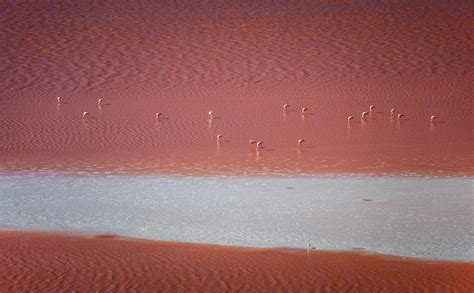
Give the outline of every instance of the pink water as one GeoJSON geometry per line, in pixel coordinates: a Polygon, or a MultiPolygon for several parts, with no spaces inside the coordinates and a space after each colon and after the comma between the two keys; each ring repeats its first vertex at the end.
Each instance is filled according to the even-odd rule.
{"type": "Polygon", "coordinates": [[[166,3],[94,2],[0,4],[0,47],[2,58],[0,64],[1,110],[0,168],[4,170],[42,169],[65,170],[101,170],[144,173],[153,172],[216,174],[289,174],[338,172],[353,173],[473,175],[472,96],[472,6],[467,3],[443,4],[436,1],[367,4],[362,2],[312,3],[234,3],[214,2],[166,3]],[[360,114],[374,104],[377,110],[364,123],[360,123],[360,114]],[[248,139],[263,140],[265,147],[258,152],[248,146],[248,139]],[[389,115],[391,107],[406,115],[401,122],[389,115]],[[215,136],[222,132],[226,141],[217,146],[215,136]],[[210,123],[206,115],[210,109],[218,116],[210,123]],[[92,113],[87,122],[80,119],[83,110],[92,113]],[[155,111],[164,113],[162,121],[154,121],[155,111]],[[306,141],[303,149],[295,148],[298,138],[306,141]],[[292,104],[286,116],[282,112],[283,103],[292,104]],[[304,118],[299,112],[302,107],[309,107],[309,113],[304,118]],[[439,116],[437,124],[428,122],[431,115],[439,116]],[[351,126],[346,123],[348,115],[356,116],[351,126]],[[57,105],[56,96],[62,96],[64,103],[57,105]],[[104,98],[104,104],[100,109],[96,101],[104,98]]]}

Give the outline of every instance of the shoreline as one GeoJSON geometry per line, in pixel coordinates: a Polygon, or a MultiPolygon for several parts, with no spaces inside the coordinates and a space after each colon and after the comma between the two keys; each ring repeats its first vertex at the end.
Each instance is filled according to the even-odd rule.
{"type": "Polygon", "coordinates": [[[1,3],[0,50],[3,54],[0,83],[2,103],[0,149],[0,292],[63,291],[94,292],[265,292],[269,291],[316,292],[470,292],[474,291],[473,200],[474,165],[472,119],[474,72],[472,68],[472,5],[431,0],[366,3],[362,1],[289,1],[270,2],[72,1],[1,3]],[[305,251],[309,244],[319,250],[305,251]]]}
{"type": "Polygon", "coordinates": [[[446,179],[474,179],[474,173],[468,172],[449,172],[445,173],[439,172],[421,172],[417,171],[409,172],[368,172],[347,171],[319,172],[271,172],[259,172],[255,170],[238,171],[226,171],[216,170],[212,172],[198,171],[194,170],[190,171],[183,171],[159,170],[144,172],[136,170],[120,170],[80,169],[66,168],[62,169],[50,168],[12,169],[0,169],[0,175],[5,177],[12,176],[24,176],[45,175],[71,177],[136,177],[151,178],[155,177],[182,178],[201,178],[246,179],[312,179],[328,178],[353,179],[376,178],[412,179],[415,180],[428,179],[439,180],[446,179]]]}
{"type": "Polygon", "coordinates": [[[348,254],[373,256],[383,258],[404,260],[417,262],[434,263],[439,263],[474,264],[474,258],[470,260],[454,259],[435,259],[411,256],[400,255],[384,253],[356,247],[352,249],[328,249],[312,247],[309,249],[301,247],[281,246],[274,246],[262,247],[256,246],[219,244],[219,243],[192,242],[173,240],[164,240],[149,238],[145,238],[103,231],[93,231],[53,230],[31,229],[16,227],[0,226],[0,240],[3,234],[24,234],[39,235],[57,237],[73,237],[88,239],[113,239],[119,241],[155,244],[204,247],[220,249],[224,249],[248,251],[277,251],[289,253],[317,253],[340,254],[348,254]]]}
{"type": "MultiPolygon", "coordinates": [[[[152,167],[148,168],[139,162],[138,164],[132,163],[133,167],[129,166],[125,167],[118,165],[113,167],[98,163],[94,165],[81,166],[81,162],[78,160],[74,163],[67,166],[61,162],[59,166],[55,164],[42,164],[34,166],[31,161],[25,160],[24,164],[2,162],[0,157],[0,173],[7,176],[10,174],[14,175],[45,174],[56,174],[70,176],[159,176],[196,177],[208,178],[209,177],[230,177],[243,178],[247,177],[258,178],[292,178],[331,177],[361,177],[370,176],[381,177],[410,178],[419,179],[423,178],[432,179],[455,178],[474,178],[474,168],[468,163],[464,169],[453,170],[419,169],[412,170],[400,168],[390,169],[369,169],[362,167],[338,168],[305,170],[291,169],[280,170],[278,169],[268,169],[262,170],[262,166],[258,165],[251,166],[250,164],[240,169],[227,168],[223,169],[213,169],[211,161],[207,166],[198,162],[187,165],[180,163],[180,168],[164,164],[160,167],[152,167]]],[[[307,167],[310,163],[305,163],[307,167]]],[[[158,164],[163,162],[155,162],[158,164]]]]}
{"type": "Polygon", "coordinates": [[[0,282],[1,292],[11,292],[21,290],[73,289],[84,290],[112,290],[119,291],[132,289],[143,290],[150,289],[166,291],[174,290],[217,291],[237,289],[244,290],[278,289],[299,290],[319,289],[334,290],[385,290],[392,291],[425,289],[429,291],[454,289],[467,292],[474,287],[474,283],[470,278],[474,270],[474,264],[467,262],[430,261],[360,252],[348,252],[311,250],[308,254],[305,250],[279,248],[261,249],[145,240],[105,234],[83,235],[60,233],[26,232],[1,230],[0,235],[0,248],[7,249],[9,253],[0,258],[0,275],[5,283],[0,282]]]}
{"type": "Polygon", "coordinates": [[[319,249],[332,250],[350,250],[360,248],[384,254],[434,259],[468,260],[472,259],[471,245],[472,237],[470,233],[472,208],[465,203],[472,201],[469,191],[473,178],[451,178],[431,179],[336,176],[289,178],[162,176],[106,176],[96,175],[76,176],[58,175],[54,173],[37,174],[4,176],[0,181],[2,197],[0,212],[0,222],[5,226],[29,230],[105,232],[141,238],[183,242],[208,243],[253,247],[297,247],[304,248],[310,243],[319,249]]]}

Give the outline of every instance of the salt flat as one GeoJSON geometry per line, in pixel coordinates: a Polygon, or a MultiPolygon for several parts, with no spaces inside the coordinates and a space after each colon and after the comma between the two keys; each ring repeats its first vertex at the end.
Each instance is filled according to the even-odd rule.
{"type": "Polygon", "coordinates": [[[141,238],[256,247],[287,247],[304,248],[310,243],[318,249],[342,250],[361,249],[388,254],[434,259],[453,260],[473,260],[474,235],[472,217],[474,211],[473,180],[469,178],[421,179],[390,177],[348,176],[329,176],[294,178],[163,176],[73,176],[54,173],[33,173],[0,177],[0,222],[3,226],[24,230],[67,231],[101,233],[114,233],[141,238]]]}

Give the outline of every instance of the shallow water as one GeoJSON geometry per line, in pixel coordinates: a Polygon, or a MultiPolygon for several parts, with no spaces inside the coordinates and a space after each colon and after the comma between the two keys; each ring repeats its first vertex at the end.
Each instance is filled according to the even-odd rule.
{"type": "Polygon", "coordinates": [[[226,174],[232,175],[322,173],[377,173],[404,174],[417,173],[446,176],[473,175],[472,95],[473,89],[473,65],[470,49],[472,41],[472,6],[468,3],[443,3],[437,0],[393,2],[340,1],[336,3],[288,1],[241,3],[189,1],[185,3],[167,2],[89,2],[77,1],[21,3],[10,1],[0,3],[1,101],[0,170],[125,170],[131,173],[226,174]],[[248,149],[248,139],[263,140],[265,148],[258,157],[248,149]],[[375,112],[365,121],[360,121],[361,112],[368,110],[369,105],[376,105],[375,112]],[[389,114],[391,107],[406,115],[400,122],[389,114]],[[297,139],[306,139],[304,152],[296,152],[297,139]],[[223,133],[225,140],[219,149],[216,145],[217,133],[223,133]],[[207,114],[210,109],[216,113],[216,119],[209,123],[207,114]],[[80,120],[83,110],[92,113],[87,121],[80,120]],[[154,121],[155,112],[163,112],[162,121],[154,121]],[[292,104],[286,116],[281,106],[286,103],[292,104]],[[310,109],[306,117],[299,114],[302,106],[310,109]],[[439,117],[438,123],[429,123],[431,114],[439,117]],[[349,126],[346,119],[349,115],[356,117],[349,126]],[[96,103],[99,98],[105,99],[102,108],[96,103]],[[56,96],[62,96],[63,102],[57,105],[56,96]]]}
{"type": "Polygon", "coordinates": [[[474,208],[474,198],[472,192],[473,179],[415,179],[391,177],[355,177],[265,178],[162,176],[73,176],[54,173],[35,173],[0,177],[0,222],[2,226],[31,230],[75,231],[99,233],[116,233],[129,236],[153,239],[259,247],[295,247],[304,248],[310,243],[318,249],[362,249],[383,253],[433,259],[474,260],[474,233],[472,219],[474,208]]]}
{"type": "Polygon", "coordinates": [[[93,2],[77,1],[21,3],[10,1],[0,3],[0,101],[3,106],[0,115],[0,225],[22,229],[115,233],[144,238],[234,245],[306,247],[309,242],[319,249],[364,249],[385,253],[435,259],[472,260],[474,251],[472,177],[474,173],[472,119],[472,6],[468,3],[445,3],[435,0],[394,2],[337,1],[333,3],[285,1],[245,3],[215,2],[93,2]],[[248,146],[248,139],[263,140],[265,147],[258,152],[248,146]],[[362,122],[359,115],[373,104],[377,110],[362,122]],[[392,107],[406,116],[400,121],[388,113],[392,107]],[[296,148],[297,139],[306,139],[303,149],[296,148]],[[90,111],[90,119],[81,120],[81,112],[90,111]],[[217,133],[225,135],[222,144],[216,144],[217,133]],[[287,114],[281,111],[284,103],[292,104],[287,114]],[[209,122],[207,111],[214,111],[217,117],[209,122]],[[302,106],[310,108],[308,115],[300,115],[302,106]],[[163,112],[162,120],[153,119],[156,112],[163,112]],[[436,123],[429,123],[431,114],[439,117],[436,123]],[[99,98],[105,99],[101,107],[96,103],[99,98]],[[61,96],[64,102],[57,104],[56,96],[61,96]],[[349,114],[356,118],[348,125],[349,114]]]}
{"type": "Polygon", "coordinates": [[[27,3],[3,2],[0,20],[3,25],[0,34],[5,40],[0,46],[6,60],[0,66],[1,71],[10,73],[0,80],[9,94],[15,95],[36,90],[40,92],[57,91],[72,92],[85,90],[111,94],[138,87],[147,92],[191,85],[206,88],[210,86],[239,87],[259,83],[299,82],[303,80],[324,81],[335,79],[395,79],[403,77],[413,81],[440,77],[454,80],[472,73],[472,61],[469,57],[471,10],[471,4],[460,2],[447,4],[435,0],[399,3],[354,1],[340,3],[286,1],[247,3],[207,2],[191,1],[186,3],[166,2],[72,2],[51,3],[47,2],[27,3]]]}

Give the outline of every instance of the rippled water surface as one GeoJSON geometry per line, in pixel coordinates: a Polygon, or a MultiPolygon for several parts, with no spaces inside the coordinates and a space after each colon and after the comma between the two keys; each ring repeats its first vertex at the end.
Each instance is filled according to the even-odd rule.
{"type": "Polygon", "coordinates": [[[473,260],[473,211],[474,139],[472,129],[473,84],[472,35],[472,4],[461,1],[352,1],[257,1],[253,3],[237,1],[2,1],[0,10],[0,226],[20,229],[112,233],[152,239],[262,247],[307,247],[308,243],[319,249],[363,249],[385,253],[434,259],[473,260]],[[259,151],[247,143],[250,139],[265,142],[259,151]],[[377,107],[362,120],[360,116],[370,105],[377,107]],[[400,119],[389,113],[392,108],[405,116],[400,119]],[[295,145],[300,138],[306,140],[301,148],[295,145]],[[282,111],[282,104],[291,104],[287,112],[282,111]],[[84,110],[90,113],[87,119],[81,119],[84,110]],[[216,142],[217,133],[223,135],[223,141],[216,142]],[[439,118],[430,123],[431,114],[439,118]],[[209,120],[208,111],[216,114],[209,120]],[[303,106],[310,109],[302,115],[303,106]]]}
{"type": "Polygon", "coordinates": [[[0,170],[113,171],[147,174],[152,173],[214,175],[357,173],[424,174],[446,176],[473,176],[472,94],[473,90],[472,33],[472,4],[461,2],[424,1],[334,1],[214,2],[190,1],[180,3],[173,1],[34,1],[3,1],[0,5],[0,99],[1,105],[0,170]],[[258,156],[248,145],[249,139],[264,141],[264,147],[258,156]],[[364,121],[359,117],[371,104],[377,107],[364,121]],[[389,113],[392,108],[406,116],[400,120],[389,113]],[[295,143],[300,139],[305,139],[304,150],[298,150],[295,143]],[[222,145],[216,145],[216,134],[224,134],[222,145]],[[209,122],[207,113],[213,110],[216,118],[209,122]],[[291,105],[286,114],[281,111],[285,102],[291,105]],[[83,111],[90,112],[89,119],[81,120],[83,111]],[[430,115],[438,115],[437,123],[430,123],[430,115]],[[155,112],[162,112],[162,119],[155,120],[155,112]],[[310,108],[306,115],[300,115],[303,107],[310,108]],[[346,118],[351,115],[356,118],[349,125],[346,118]],[[100,106],[96,103],[100,97],[105,102],[100,106]],[[58,105],[57,96],[63,97],[58,105]]]}
{"type": "Polygon", "coordinates": [[[310,243],[318,249],[364,249],[384,253],[433,259],[474,260],[473,244],[474,238],[472,217],[474,210],[474,199],[472,191],[473,179],[407,179],[392,177],[355,177],[267,178],[151,176],[73,176],[48,173],[36,174],[8,175],[0,178],[0,223],[4,226],[22,229],[65,231],[83,231],[97,233],[116,233],[131,236],[153,239],[259,247],[305,247],[310,243]]]}

